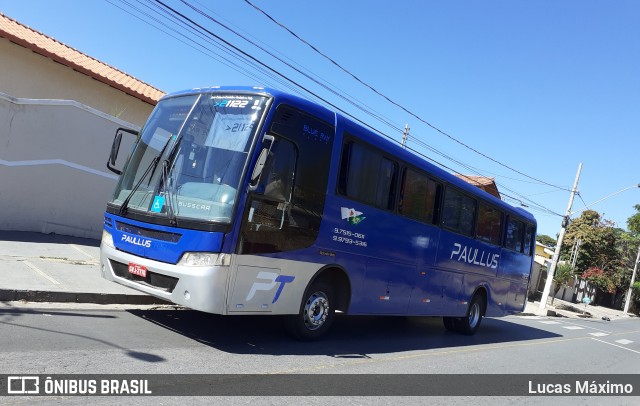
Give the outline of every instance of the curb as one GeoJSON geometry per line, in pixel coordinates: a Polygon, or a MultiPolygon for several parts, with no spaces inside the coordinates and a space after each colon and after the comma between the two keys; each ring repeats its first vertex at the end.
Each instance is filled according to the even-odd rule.
{"type": "Polygon", "coordinates": [[[48,302],[71,303],[115,304],[136,305],[162,305],[171,303],[155,297],[146,295],[114,294],[94,293],[58,292],[44,291],[14,290],[0,289],[0,302],[9,301],[48,302]]]}

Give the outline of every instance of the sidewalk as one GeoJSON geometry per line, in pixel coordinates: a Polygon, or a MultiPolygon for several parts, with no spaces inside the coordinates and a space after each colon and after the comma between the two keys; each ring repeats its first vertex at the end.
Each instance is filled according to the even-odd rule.
{"type": "MultiPolygon", "coordinates": [[[[529,315],[587,319],[607,320],[611,321],[615,320],[626,319],[637,316],[631,313],[626,314],[621,310],[617,310],[599,306],[578,304],[555,299],[553,305],[548,304],[544,309],[540,309],[540,302],[527,302],[524,312],[519,315],[529,315]]],[[[546,302],[551,303],[550,299],[546,302]]]]}
{"type": "Polygon", "coordinates": [[[147,304],[167,304],[164,301],[103,279],[100,274],[99,253],[99,241],[58,235],[49,235],[32,232],[0,231],[0,301],[59,302],[142,305],[147,304]]]}

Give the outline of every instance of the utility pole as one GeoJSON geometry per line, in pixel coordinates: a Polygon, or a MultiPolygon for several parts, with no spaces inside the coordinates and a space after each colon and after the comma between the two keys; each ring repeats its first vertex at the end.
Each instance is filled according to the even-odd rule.
{"type": "Polygon", "coordinates": [[[626,297],[626,299],[624,309],[624,314],[628,313],[629,308],[630,304],[632,291],[635,280],[636,273],[638,266],[639,261],[640,263],[640,245],[638,251],[638,252],[634,267],[630,284],[626,297]]]}
{"type": "Polygon", "coordinates": [[[403,133],[401,145],[406,148],[406,144],[410,129],[408,125],[409,124],[406,124],[404,129],[404,133],[403,133]]]}
{"type": "Polygon", "coordinates": [[[575,195],[577,192],[577,188],[582,166],[580,162],[578,169],[571,193],[566,211],[562,221],[561,229],[559,234],[555,251],[551,266],[548,272],[542,297],[540,303],[540,308],[544,310],[553,283],[553,279],[559,258],[561,248],[564,237],[571,213],[572,206],[575,195]]]}
{"type": "Polygon", "coordinates": [[[575,268],[579,251],[579,250],[581,243],[581,239],[577,239],[572,250],[570,260],[571,266],[574,271],[576,269],[575,268]]]}

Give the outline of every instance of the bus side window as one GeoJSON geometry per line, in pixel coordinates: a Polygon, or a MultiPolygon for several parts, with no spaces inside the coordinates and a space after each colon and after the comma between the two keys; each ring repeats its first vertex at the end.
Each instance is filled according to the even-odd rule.
{"type": "Polygon", "coordinates": [[[445,193],[442,217],[442,226],[450,230],[468,236],[472,236],[474,228],[474,218],[476,206],[476,200],[453,188],[447,186],[445,193]]]}
{"type": "Polygon", "coordinates": [[[395,187],[398,165],[374,150],[353,142],[344,145],[340,175],[339,192],[355,200],[386,210],[392,210],[395,199],[395,187]]]}
{"type": "Polygon", "coordinates": [[[501,243],[503,217],[503,213],[493,207],[480,203],[478,211],[478,220],[477,224],[476,237],[480,240],[496,245],[500,245],[501,243]]]}
{"type": "Polygon", "coordinates": [[[271,155],[268,159],[260,183],[256,192],[256,198],[252,201],[248,219],[254,231],[269,232],[274,229],[282,229],[286,224],[287,214],[290,208],[297,158],[297,152],[295,146],[289,141],[277,138],[271,150],[271,155]]]}
{"type": "Polygon", "coordinates": [[[404,172],[399,207],[399,213],[407,217],[430,224],[434,224],[436,220],[436,209],[438,206],[438,192],[441,187],[438,183],[415,171],[408,168],[404,172]]]}
{"type": "Polygon", "coordinates": [[[505,241],[505,247],[512,250],[519,252],[523,252],[523,245],[525,230],[525,224],[522,222],[511,218],[508,220],[505,241]]]}
{"type": "Polygon", "coordinates": [[[297,152],[293,143],[283,139],[276,139],[271,151],[271,156],[267,162],[267,166],[264,170],[264,175],[261,182],[264,186],[264,196],[282,202],[290,202],[293,188],[294,176],[297,158],[297,152]]]}
{"type": "Polygon", "coordinates": [[[285,104],[281,104],[276,107],[276,112],[266,134],[274,140],[255,189],[250,191],[247,215],[242,226],[239,252],[243,254],[259,254],[291,251],[310,247],[316,240],[319,233],[325,202],[332,148],[335,131],[333,126],[314,115],[285,104]]]}

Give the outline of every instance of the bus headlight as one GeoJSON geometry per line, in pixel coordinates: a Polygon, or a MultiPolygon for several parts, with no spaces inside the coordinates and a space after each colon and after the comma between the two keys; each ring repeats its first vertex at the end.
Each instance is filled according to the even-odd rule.
{"type": "Polygon", "coordinates": [[[231,257],[226,254],[211,253],[193,252],[186,252],[182,257],[178,263],[178,265],[185,266],[229,266],[231,257]]]}
{"type": "Polygon", "coordinates": [[[112,234],[105,230],[103,230],[102,237],[102,241],[101,239],[102,244],[103,244],[111,248],[115,248],[115,246],[113,240],[112,234]]]}

